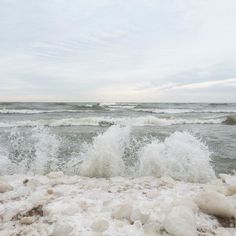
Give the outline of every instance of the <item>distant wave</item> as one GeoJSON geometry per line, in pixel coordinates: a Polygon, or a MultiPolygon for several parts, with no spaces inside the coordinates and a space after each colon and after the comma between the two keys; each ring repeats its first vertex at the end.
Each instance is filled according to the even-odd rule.
{"type": "Polygon", "coordinates": [[[141,108],[136,109],[135,107],[134,111],[141,112],[153,113],[162,114],[173,114],[190,113],[236,113],[236,110],[209,110],[193,109],[155,109],[145,108],[139,109],[141,108]]]}
{"type": "Polygon", "coordinates": [[[138,105],[136,104],[130,103],[132,104],[127,103],[121,104],[123,103],[100,103],[100,106],[106,108],[107,108],[112,111],[112,110],[123,109],[133,109],[138,105]]]}
{"type": "Polygon", "coordinates": [[[169,118],[171,119],[163,118],[158,118],[154,116],[144,116],[142,117],[131,118],[129,117],[116,118],[108,117],[96,117],[76,118],[54,119],[29,120],[24,121],[6,122],[0,122],[0,127],[20,127],[49,126],[53,127],[64,126],[103,126],[120,125],[143,126],[165,126],[179,124],[216,124],[221,123],[225,120],[221,118],[213,119],[197,119],[169,118]]]}
{"type": "Polygon", "coordinates": [[[91,106],[87,105],[89,106],[76,106],[75,109],[53,109],[49,110],[33,109],[0,109],[0,114],[33,114],[50,113],[73,113],[91,111],[95,110],[94,111],[100,110],[103,108],[95,106],[91,106]]]}
{"type": "Polygon", "coordinates": [[[32,114],[49,113],[54,113],[71,112],[78,112],[75,110],[43,110],[31,109],[33,110],[29,109],[1,109],[0,112],[2,114],[32,114]]]}
{"type": "MultiPolygon", "coordinates": [[[[13,108],[0,107],[0,114],[30,114],[53,113],[74,113],[81,112],[112,111],[127,110],[135,112],[151,113],[160,114],[171,114],[194,113],[236,113],[236,109],[214,109],[192,108],[150,108],[140,107],[136,104],[130,103],[125,104],[115,103],[103,103],[99,104],[58,104],[63,107],[57,107],[56,109],[47,107],[47,109],[43,109],[31,108],[27,109],[23,107],[19,109],[13,108]]],[[[57,103],[53,105],[58,105],[57,103]]]]}
{"type": "Polygon", "coordinates": [[[140,112],[156,113],[159,114],[171,114],[184,113],[188,113],[193,112],[193,110],[187,109],[159,109],[143,108],[137,108],[139,109],[134,109],[135,111],[140,112]]]}

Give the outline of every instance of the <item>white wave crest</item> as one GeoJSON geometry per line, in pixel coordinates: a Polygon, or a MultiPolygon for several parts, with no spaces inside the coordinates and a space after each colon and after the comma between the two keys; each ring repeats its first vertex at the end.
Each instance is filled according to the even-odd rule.
{"type": "Polygon", "coordinates": [[[79,112],[76,110],[46,110],[30,109],[0,109],[0,114],[33,114],[50,113],[56,113],[69,112],[71,113],[75,112],[79,112]]]}
{"type": "Polygon", "coordinates": [[[119,103],[101,103],[99,104],[102,108],[103,107],[109,108],[110,111],[113,111],[121,109],[134,109],[137,105],[138,104],[130,103],[132,104],[127,103],[123,104],[119,103]]]}
{"type": "Polygon", "coordinates": [[[157,175],[161,176],[165,175],[170,176],[175,179],[180,180],[194,182],[205,182],[215,177],[215,175],[210,163],[210,153],[206,145],[204,145],[201,141],[190,134],[186,132],[174,132],[170,137],[166,138],[164,142],[160,142],[159,140],[155,140],[141,149],[139,154],[140,156],[140,168],[139,166],[140,175],[157,175]]]}
{"type": "Polygon", "coordinates": [[[121,128],[117,126],[113,126],[107,130],[104,134],[99,135],[94,139],[93,144],[88,146],[87,150],[83,153],[81,153],[80,158],[84,160],[80,170],[80,174],[85,175],[91,177],[105,177],[118,176],[123,174],[125,166],[122,157],[124,154],[125,146],[129,139],[130,129],[126,127],[121,128]]]}
{"type": "Polygon", "coordinates": [[[55,170],[57,166],[58,160],[56,157],[56,154],[60,145],[60,143],[56,136],[50,132],[49,128],[38,127],[34,127],[31,131],[26,137],[23,137],[21,132],[15,129],[11,133],[9,137],[9,146],[11,149],[11,151],[0,151],[0,174],[25,173],[44,174],[51,170],[55,170]]]}
{"type": "Polygon", "coordinates": [[[6,152],[4,150],[3,151],[1,146],[0,153],[0,175],[3,175],[8,174],[12,172],[11,170],[13,166],[11,162],[7,156],[6,152]]]}
{"type": "Polygon", "coordinates": [[[215,177],[215,175],[210,163],[210,153],[206,145],[192,135],[186,132],[176,132],[168,137],[162,142],[148,138],[140,140],[136,140],[132,135],[132,127],[115,125],[107,129],[104,133],[100,134],[94,138],[92,143],[83,145],[82,150],[73,156],[62,160],[58,155],[58,151],[60,146],[60,140],[52,133],[49,128],[41,127],[33,128],[29,134],[22,136],[21,131],[14,129],[9,138],[9,153],[0,146],[0,174],[19,173],[26,173],[43,174],[53,170],[61,169],[66,173],[72,173],[92,177],[133,176],[153,175],[158,176],[163,176],[168,175],[178,180],[193,182],[206,182],[215,177]]]}
{"type": "MultiPolygon", "coordinates": [[[[177,180],[180,180],[192,182],[206,182],[215,177],[214,172],[210,163],[210,153],[206,145],[205,145],[198,139],[186,132],[176,132],[162,142],[155,140],[148,144],[146,144],[139,150],[137,158],[136,169],[137,171],[135,175],[143,176],[148,175],[163,176],[167,175],[177,180]]],[[[121,175],[133,175],[133,165],[125,166],[124,158],[125,151],[128,146],[132,145],[130,137],[130,127],[126,127],[112,126],[105,133],[101,134],[95,138],[92,144],[88,145],[85,151],[78,157],[72,160],[67,167],[70,169],[75,168],[76,162],[79,163],[76,170],[79,174],[91,177],[109,177],[121,175]]]]}
{"type": "Polygon", "coordinates": [[[236,110],[232,110],[222,109],[223,110],[217,109],[213,110],[207,109],[209,110],[203,109],[170,109],[160,109],[142,108],[134,108],[134,111],[143,112],[153,113],[162,114],[173,114],[190,113],[236,113],[236,110]]]}
{"type": "Polygon", "coordinates": [[[99,126],[120,125],[143,126],[164,126],[180,124],[218,124],[223,122],[224,118],[209,119],[205,118],[201,119],[194,119],[172,118],[160,118],[153,116],[143,116],[139,117],[133,117],[135,118],[125,117],[116,118],[110,117],[94,117],[76,118],[54,119],[29,120],[10,122],[0,122],[0,127],[4,128],[17,127],[21,127],[48,126],[52,127],[67,126],[99,126]]]}

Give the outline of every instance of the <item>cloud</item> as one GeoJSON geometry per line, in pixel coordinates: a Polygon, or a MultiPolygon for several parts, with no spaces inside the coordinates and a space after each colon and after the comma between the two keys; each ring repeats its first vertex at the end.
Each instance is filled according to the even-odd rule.
{"type": "Polygon", "coordinates": [[[213,89],[217,91],[222,100],[229,99],[236,101],[236,95],[232,93],[230,86],[235,83],[228,80],[236,77],[236,51],[235,44],[236,38],[235,27],[236,17],[234,11],[236,2],[232,0],[225,2],[218,0],[182,0],[150,1],[83,0],[33,1],[1,0],[0,8],[0,100],[24,100],[45,101],[50,100],[79,101],[122,100],[163,101],[176,100],[191,101],[192,97],[188,92],[193,91],[201,96],[208,90],[207,100],[212,101],[219,99],[213,89]],[[170,93],[176,94],[177,98],[170,93]]]}
{"type": "Polygon", "coordinates": [[[208,89],[210,87],[220,85],[225,86],[230,85],[231,87],[231,85],[236,83],[236,78],[233,78],[224,80],[209,81],[197,83],[187,84],[182,85],[178,85],[172,88],[175,89],[208,89]]]}

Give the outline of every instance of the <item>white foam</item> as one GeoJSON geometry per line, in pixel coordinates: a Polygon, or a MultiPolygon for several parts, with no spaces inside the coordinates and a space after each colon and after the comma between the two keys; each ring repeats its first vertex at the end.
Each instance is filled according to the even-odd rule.
{"type": "Polygon", "coordinates": [[[18,156],[13,156],[6,152],[0,153],[0,174],[25,173],[44,174],[51,170],[56,168],[58,160],[56,156],[60,143],[56,136],[50,132],[49,128],[38,127],[34,127],[31,131],[26,138],[23,138],[21,133],[14,129],[11,133],[9,139],[10,145],[12,148],[13,154],[18,156]]]}
{"type": "Polygon", "coordinates": [[[12,171],[9,170],[12,168],[12,164],[10,160],[8,158],[6,154],[6,152],[4,152],[4,151],[0,149],[0,175],[8,174],[12,171]]]}
{"type": "MultiPolygon", "coordinates": [[[[119,236],[130,235],[140,236],[149,235],[167,235],[164,229],[172,233],[177,235],[177,229],[181,231],[179,235],[186,235],[190,225],[196,225],[199,232],[209,236],[220,235],[235,235],[236,231],[235,228],[223,228],[216,218],[206,214],[197,208],[193,212],[194,200],[202,190],[208,185],[187,183],[176,181],[170,186],[164,181],[155,177],[127,178],[113,178],[109,179],[99,178],[86,178],[79,176],[58,176],[54,179],[49,179],[45,176],[17,175],[9,176],[3,176],[4,182],[12,186],[12,191],[1,194],[1,203],[0,207],[1,219],[1,235],[40,235],[44,236],[49,235],[80,235],[84,236],[105,235],[119,236]],[[106,227],[96,227],[105,231],[101,233],[94,232],[94,222],[106,222],[106,227]],[[22,224],[22,218],[31,212],[33,216],[28,218],[34,223],[28,225],[22,224]],[[24,185],[22,181],[27,180],[37,182],[37,186],[24,185]],[[38,211],[32,211],[32,209],[40,209],[42,205],[44,214],[38,214],[38,211]],[[114,214],[118,209],[125,210],[114,217],[114,214]],[[177,214],[172,215],[177,210],[177,214]],[[116,217],[120,217],[118,221],[116,217]],[[42,179],[47,180],[42,182],[42,179]]],[[[218,181],[218,186],[227,185],[218,181]]],[[[187,235],[196,235],[190,230],[187,235]]],[[[226,198],[231,201],[231,197],[226,198]]]]}
{"type": "Polygon", "coordinates": [[[214,177],[214,172],[210,164],[210,153],[206,145],[192,135],[186,132],[176,132],[168,137],[162,142],[156,139],[146,137],[146,139],[137,140],[132,135],[132,127],[115,125],[109,128],[104,132],[95,137],[92,143],[82,145],[80,152],[68,158],[68,161],[60,160],[57,153],[60,146],[60,140],[52,133],[49,128],[41,127],[33,128],[29,135],[23,137],[20,132],[15,128],[10,136],[11,157],[4,152],[0,152],[2,156],[1,161],[0,172],[19,173],[29,173],[41,174],[46,173],[51,170],[61,169],[67,173],[74,173],[91,177],[133,176],[154,175],[163,176],[168,175],[175,179],[180,180],[194,182],[206,182],[214,177]]]}
{"type": "Polygon", "coordinates": [[[218,109],[213,110],[207,109],[174,109],[164,109],[140,108],[136,108],[133,110],[141,112],[147,112],[161,114],[173,114],[190,113],[236,113],[236,110],[218,109]]]}
{"type": "Polygon", "coordinates": [[[30,169],[33,173],[42,174],[49,171],[51,169],[55,169],[57,165],[58,159],[56,158],[56,154],[58,150],[60,143],[56,136],[49,131],[51,130],[43,128],[37,127],[33,129],[32,135],[32,139],[35,140],[35,158],[32,164],[30,169]]]}
{"type": "MultiPolygon", "coordinates": [[[[80,174],[91,177],[105,177],[118,176],[123,174],[125,166],[122,158],[124,154],[126,142],[128,142],[130,130],[129,127],[125,127],[121,128],[117,126],[112,126],[114,127],[109,128],[106,132],[95,137],[92,144],[87,146],[86,150],[80,154],[79,160],[84,160],[83,165],[79,166],[80,174]]],[[[71,164],[69,162],[69,169],[71,164]]],[[[76,160],[72,160],[72,164],[73,162],[76,160]]]]}
{"type": "Polygon", "coordinates": [[[210,153],[206,145],[204,145],[201,141],[190,134],[186,132],[174,132],[170,137],[166,138],[164,142],[160,142],[159,140],[155,140],[141,149],[139,154],[140,156],[140,175],[157,175],[162,176],[166,175],[170,176],[175,179],[193,182],[205,182],[211,180],[215,176],[214,172],[210,164],[210,153]]]}
{"type": "Polygon", "coordinates": [[[32,114],[49,113],[54,113],[71,112],[79,112],[76,110],[46,110],[30,109],[0,109],[0,114],[32,114]]]}
{"type": "Polygon", "coordinates": [[[16,127],[20,127],[49,126],[54,127],[63,126],[99,126],[103,122],[109,124],[123,125],[140,126],[165,126],[179,124],[216,124],[224,122],[224,118],[209,119],[205,118],[201,119],[193,119],[171,118],[160,118],[153,116],[142,116],[133,118],[127,117],[121,117],[117,118],[109,117],[94,117],[74,118],[52,119],[29,120],[6,122],[0,122],[0,127],[5,128],[16,127]]]}
{"type": "MultiPolygon", "coordinates": [[[[138,155],[136,167],[138,171],[138,175],[154,175],[163,176],[168,175],[175,179],[180,180],[194,182],[206,182],[215,177],[215,175],[210,163],[210,153],[206,145],[192,135],[186,132],[175,132],[163,142],[155,140],[141,148],[138,155]]],[[[88,145],[86,149],[77,159],[73,159],[71,165],[69,162],[69,169],[76,167],[75,162],[79,163],[78,169],[78,173],[84,175],[92,177],[108,177],[122,175],[126,174],[131,175],[133,174],[133,163],[129,166],[124,166],[124,157],[125,149],[132,145],[130,135],[130,127],[125,127],[113,126],[104,133],[96,137],[91,145],[88,145]],[[81,161],[85,161],[80,165],[81,161]]]]}
{"type": "Polygon", "coordinates": [[[187,113],[193,112],[195,110],[187,109],[159,109],[143,108],[137,108],[133,110],[143,112],[148,112],[160,114],[164,113],[169,114],[187,113]]]}
{"type": "Polygon", "coordinates": [[[111,109],[110,110],[125,109],[132,109],[136,107],[136,105],[132,105],[126,104],[128,105],[113,105],[107,106],[111,109]]]}
{"type": "Polygon", "coordinates": [[[118,104],[114,102],[103,102],[98,105],[105,107],[103,106],[110,106],[118,104]]]}
{"type": "Polygon", "coordinates": [[[115,111],[121,109],[134,109],[137,105],[138,104],[130,103],[132,104],[126,103],[123,104],[119,103],[100,103],[99,105],[103,107],[109,108],[110,111],[115,111]]]}

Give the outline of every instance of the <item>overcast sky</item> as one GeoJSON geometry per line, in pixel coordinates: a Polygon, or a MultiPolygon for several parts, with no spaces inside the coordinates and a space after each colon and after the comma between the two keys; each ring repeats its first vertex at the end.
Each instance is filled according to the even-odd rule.
{"type": "Polygon", "coordinates": [[[95,101],[110,102],[114,101],[179,102],[236,102],[236,0],[230,0],[63,0],[0,0],[0,101],[95,101]]]}

